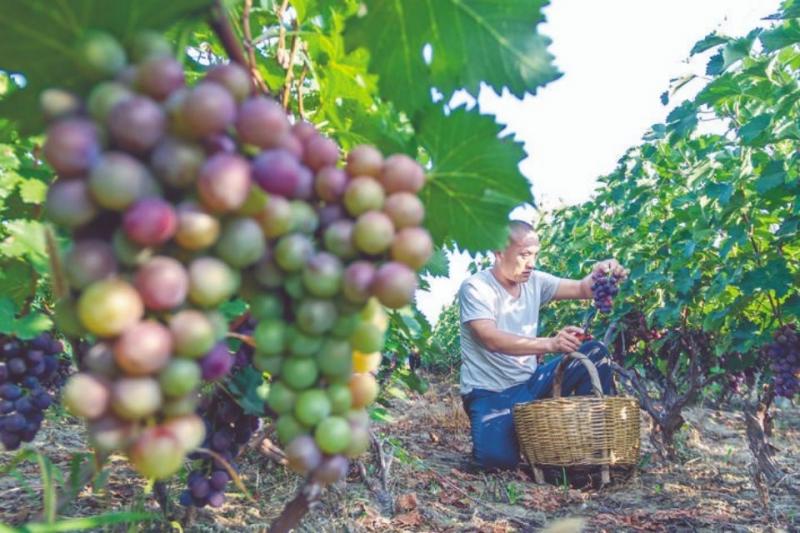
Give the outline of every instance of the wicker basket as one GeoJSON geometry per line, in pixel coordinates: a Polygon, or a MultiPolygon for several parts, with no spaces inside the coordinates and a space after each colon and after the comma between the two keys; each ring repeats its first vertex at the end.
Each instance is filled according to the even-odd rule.
{"type": "Polygon", "coordinates": [[[587,356],[578,352],[565,355],[555,371],[553,385],[553,397],[516,405],[514,409],[514,421],[521,448],[524,455],[533,468],[536,481],[543,484],[544,478],[541,467],[567,467],[597,465],[601,466],[601,478],[603,485],[610,482],[609,465],[619,466],[634,465],[638,462],[640,443],[639,402],[629,397],[604,397],[596,368],[587,356]],[[586,367],[590,376],[595,395],[561,397],[561,386],[564,370],[570,359],[580,360],[586,367]]]}

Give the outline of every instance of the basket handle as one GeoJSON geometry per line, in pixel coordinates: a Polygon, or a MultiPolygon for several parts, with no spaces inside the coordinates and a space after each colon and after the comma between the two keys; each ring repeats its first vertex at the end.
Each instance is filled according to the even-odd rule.
{"type": "Polygon", "coordinates": [[[570,353],[565,353],[558,365],[555,371],[552,387],[552,396],[557,399],[561,397],[561,393],[564,370],[571,359],[580,361],[587,369],[595,395],[601,398],[603,397],[602,388],[597,370],[595,366],[588,356],[579,352],[572,352],[570,353]]]}

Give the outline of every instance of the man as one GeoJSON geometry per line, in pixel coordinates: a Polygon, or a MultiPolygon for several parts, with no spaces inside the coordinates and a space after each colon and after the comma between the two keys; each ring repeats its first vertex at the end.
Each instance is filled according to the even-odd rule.
{"type": "MultiPolygon", "coordinates": [[[[613,258],[596,264],[589,275],[580,280],[560,278],[534,269],[540,246],[539,239],[531,225],[522,221],[512,221],[509,226],[509,242],[504,250],[494,252],[495,262],[493,267],[473,275],[462,284],[459,292],[462,363],[460,381],[463,403],[471,422],[474,459],[484,468],[515,468],[521,458],[513,423],[513,405],[550,396],[554,371],[561,357],[540,366],[538,361],[545,353],[566,353],[579,351],[589,356],[597,367],[605,394],[611,390],[611,369],[606,360],[607,350],[598,342],[580,342],[584,331],[577,326],[566,326],[553,337],[538,337],[539,308],[552,300],[591,299],[592,273],[598,271],[615,273],[623,278],[627,276],[626,270],[613,258]]],[[[574,360],[566,367],[561,395],[591,393],[591,384],[585,366],[574,360]]]]}

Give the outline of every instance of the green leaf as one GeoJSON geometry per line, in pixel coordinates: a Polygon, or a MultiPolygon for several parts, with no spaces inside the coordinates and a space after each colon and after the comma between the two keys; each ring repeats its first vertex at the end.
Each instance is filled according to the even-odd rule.
{"type": "Polygon", "coordinates": [[[694,130],[697,125],[698,121],[696,109],[692,103],[687,100],[679,106],[674,109],[667,117],[668,129],[673,132],[679,137],[685,137],[694,130]]]}
{"type": "Polygon", "coordinates": [[[771,160],[766,166],[755,183],[756,190],[761,194],[763,194],[781,185],[783,185],[786,179],[786,173],[783,160],[771,160]]]}
{"type": "Polygon", "coordinates": [[[348,21],[345,37],[349,49],[364,47],[371,51],[370,69],[379,75],[379,83],[382,95],[410,114],[422,108],[431,101],[431,88],[435,87],[448,98],[456,89],[464,88],[476,96],[481,82],[485,82],[499,93],[505,87],[518,98],[557,78],[560,74],[552,64],[552,56],[546,49],[551,40],[536,33],[536,26],[543,21],[542,8],[547,4],[546,0],[504,0],[501,5],[493,0],[367,0],[365,15],[348,21]],[[427,44],[431,49],[431,62],[427,65],[422,50],[427,44]]]}
{"type": "Polygon", "coordinates": [[[101,528],[115,524],[122,524],[126,523],[135,524],[139,524],[143,522],[159,520],[159,515],[152,513],[122,511],[124,512],[111,512],[93,516],[76,518],[62,518],[54,523],[30,523],[26,524],[23,531],[26,533],[50,533],[80,531],[101,528]]]}
{"type": "Polygon", "coordinates": [[[800,23],[796,20],[790,20],[783,24],[761,34],[760,39],[763,47],[766,52],[771,52],[800,42],[800,23]]]}
{"type": "MultiPolygon", "coordinates": [[[[384,154],[403,153],[414,155],[417,146],[412,144],[412,138],[413,132],[410,127],[399,127],[399,118],[387,105],[373,106],[378,108],[368,110],[354,101],[347,99],[335,108],[337,120],[335,134],[344,149],[348,150],[359,144],[372,144],[381,150],[384,154]],[[338,117],[347,117],[342,119],[338,117]]],[[[330,107],[326,112],[330,118],[330,107]]]]}
{"type": "Polygon", "coordinates": [[[730,41],[730,38],[721,35],[715,32],[713,32],[696,43],[690,52],[690,56],[692,56],[704,52],[721,44],[724,44],[730,41]]]}
{"type": "Polygon", "coordinates": [[[706,104],[714,106],[731,98],[743,95],[742,87],[738,79],[734,78],[732,74],[728,73],[721,76],[710,83],[697,94],[696,101],[699,104],[706,104]]]}
{"type": "Polygon", "coordinates": [[[48,316],[38,312],[31,312],[24,316],[17,318],[18,311],[16,306],[13,301],[8,298],[4,297],[0,299],[0,332],[18,337],[24,340],[31,339],[42,333],[51,329],[53,324],[51,319],[48,316]]]}
{"type": "Polygon", "coordinates": [[[754,117],[739,129],[739,134],[744,144],[749,145],[753,145],[766,130],[772,121],[772,113],[765,113],[754,117]]]}
{"type": "Polygon", "coordinates": [[[264,383],[263,375],[252,366],[248,366],[235,374],[228,382],[228,387],[232,395],[247,414],[261,416],[264,414],[264,398],[259,395],[259,389],[264,383]]]}
{"type": "Polygon", "coordinates": [[[449,274],[449,260],[445,250],[441,247],[437,247],[434,252],[431,258],[421,271],[420,274],[425,274],[436,277],[447,277],[449,274]]]}
{"type": "Polygon", "coordinates": [[[19,219],[5,222],[5,230],[8,235],[4,241],[0,242],[0,255],[12,258],[24,258],[32,263],[38,272],[45,274],[50,270],[46,252],[43,223],[33,220],[25,220],[19,219]]]}
{"type": "Polygon", "coordinates": [[[719,183],[707,182],[706,189],[708,195],[718,200],[722,206],[726,205],[729,201],[733,192],[733,186],[729,183],[719,183]]]}
{"type": "Polygon", "coordinates": [[[21,307],[27,300],[33,296],[36,288],[35,272],[29,263],[19,258],[12,258],[0,261],[0,294],[12,300],[16,306],[21,307]]]}
{"type": "Polygon", "coordinates": [[[430,231],[437,247],[454,240],[464,251],[475,252],[502,247],[507,236],[507,223],[509,212],[520,204],[533,202],[529,183],[517,167],[525,155],[521,144],[507,137],[497,138],[502,128],[489,117],[461,107],[446,115],[439,110],[432,110],[425,115],[418,129],[420,141],[432,159],[432,168],[428,173],[428,181],[421,193],[427,216],[425,225],[430,231]]]}
{"type": "Polygon", "coordinates": [[[792,286],[792,276],[786,265],[785,259],[779,258],[774,258],[763,267],[748,271],[743,274],[740,286],[745,293],[753,293],[760,289],[763,290],[773,290],[779,298],[787,294],[792,286]]]}
{"type": "Polygon", "coordinates": [[[360,48],[349,53],[345,49],[345,44],[341,34],[344,23],[341,16],[335,14],[331,19],[330,28],[322,29],[308,35],[309,54],[315,61],[316,78],[320,85],[319,89],[320,109],[323,113],[327,107],[336,105],[337,101],[345,98],[353,100],[362,107],[369,108],[373,103],[373,94],[376,90],[377,84],[376,76],[368,73],[369,54],[366,49],[360,48]]]}
{"type": "Polygon", "coordinates": [[[54,2],[47,0],[9,0],[3,4],[3,15],[0,19],[0,69],[25,75],[26,83],[25,88],[0,101],[0,115],[18,121],[26,131],[36,131],[42,124],[37,102],[39,94],[46,87],[57,87],[84,93],[93,82],[83,76],[75,44],[86,29],[106,30],[125,44],[140,29],[164,30],[173,24],[207,11],[213,0],[116,0],[112,3],[96,0],[75,0],[54,2]]]}
{"type": "Polygon", "coordinates": [[[38,205],[44,202],[47,190],[47,184],[37,179],[23,179],[19,186],[21,196],[24,202],[38,205]]]}
{"type": "Polygon", "coordinates": [[[332,10],[336,10],[340,11],[344,10],[348,12],[357,10],[358,4],[356,0],[292,0],[291,5],[297,13],[298,20],[302,22],[306,21],[316,16],[321,15],[325,16],[330,15],[332,10]]]}

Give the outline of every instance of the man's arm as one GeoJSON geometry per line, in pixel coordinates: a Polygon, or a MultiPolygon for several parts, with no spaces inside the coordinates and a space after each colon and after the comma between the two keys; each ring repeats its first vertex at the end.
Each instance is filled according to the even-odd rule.
{"type": "Polygon", "coordinates": [[[580,299],[588,299],[592,297],[591,287],[593,282],[592,277],[595,272],[613,272],[625,280],[628,272],[614,259],[608,259],[595,264],[590,273],[582,279],[578,280],[566,279],[562,279],[553,297],[554,300],[580,299]]]}
{"type": "Polygon", "coordinates": [[[530,337],[522,336],[503,331],[497,328],[495,321],[490,319],[479,319],[466,323],[480,343],[488,350],[512,356],[522,356],[537,355],[555,352],[569,352],[577,350],[581,344],[575,334],[583,332],[579,327],[569,326],[560,331],[556,337],[530,337]]]}

